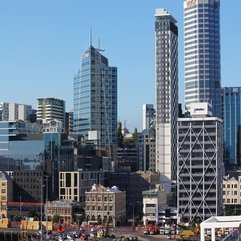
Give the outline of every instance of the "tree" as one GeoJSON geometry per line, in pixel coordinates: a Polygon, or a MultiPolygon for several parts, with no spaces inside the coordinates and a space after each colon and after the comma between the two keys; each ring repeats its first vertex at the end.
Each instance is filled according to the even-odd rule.
{"type": "Polygon", "coordinates": [[[122,126],[122,124],[120,123],[118,123],[117,133],[118,143],[118,147],[122,147],[121,148],[124,146],[123,141],[122,126]]]}
{"type": "Polygon", "coordinates": [[[73,218],[75,222],[79,224],[80,226],[85,219],[85,213],[80,213],[82,214],[75,214],[73,218]]]}
{"type": "Polygon", "coordinates": [[[137,141],[138,137],[137,127],[136,129],[135,127],[134,132],[132,135],[132,139],[134,143],[137,141]]]}
{"type": "Polygon", "coordinates": [[[58,223],[60,220],[60,216],[58,214],[54,214],[53,219],[53,223],[58,223]]]}
{"type": "Polygon", "coordinates": [[[28,212],[27,216],[30,217],[34,218],[34,220],[38,220],[39,217],[36,211],[32,210],[28,211],[28,212]]]}

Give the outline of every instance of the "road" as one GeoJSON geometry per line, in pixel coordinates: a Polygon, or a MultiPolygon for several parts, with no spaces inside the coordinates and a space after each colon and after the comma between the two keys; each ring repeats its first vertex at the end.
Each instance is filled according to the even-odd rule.
{"type": "Polygon", "coordinates": [[[130,227],[122,227],[118,228],[114,228],[112,232],[109,233],[113,233],[117,236],[123,236],[137,236],[139,240],[148,241],[157,241],[155,240],[164,241],[169,241],[171,240],[167,238],[167,235],[145,235],[144,236],[143,231],[141,228],[133,231],[130,227]]]}

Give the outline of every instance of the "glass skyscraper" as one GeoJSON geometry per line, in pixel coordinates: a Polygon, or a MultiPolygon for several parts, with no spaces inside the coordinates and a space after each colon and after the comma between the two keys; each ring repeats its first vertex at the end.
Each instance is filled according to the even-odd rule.
{"type": "Polygon", "coordinates": [[[96,131],[98,138],[98,146],[104,148],[108,148],[112,145],[117,143],[117,67],[109,67],[108,59],[100,53],[102,51],[91,46],[83,53],[80,70],[74,78],[74,124],[73,129],[75,133],[82,134],[87,140],[89,131],[96,131]]]}
{"type": "Polygon", "coordinates": [[[224,159],[226,167],[228,168],[232,165],[240,164],[237,157],[238,149],[238,139],[237,141],[238,133],[238,128],[240,124],[241,126],[241,87],[226,87],[222,88],[222,118],[224,122],[224,134],[225,154],[224,159]]]}
{"type": "Polygon", "coordinates": [[[161,173],[160,180],[165,190],[170,191],[171,187],[171,181],[176,180],[176,176],[177,134],[178,101],[178,29],[176,23],[176,21],[169,12],[164,9],[157,9],[155,14],[156,22],[155,20],[156,42],[156,170],[161,173]]]}
{"type": "Polygon", "coordinates": [[[185,64],[185,104],[187,109],[190,110],[190,104],[196,102],[208,102],[212,104],[213,116],[221,117],[221,84],[220,61],[220,0],[186,0],[184,3],[184,54],[185,58],[184,62],[185,64]]]}
{"type": "Polygon", "coordinates": [[[143,110],[142,108],[143,112],[143,130],[153,128],[155,125],[155,112],[154,105],[152,104],[143,104],[143,110]]]}

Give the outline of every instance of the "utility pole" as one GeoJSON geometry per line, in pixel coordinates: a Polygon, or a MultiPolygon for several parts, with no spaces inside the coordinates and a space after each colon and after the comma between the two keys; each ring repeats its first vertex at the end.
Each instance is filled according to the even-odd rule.
{"type": "Polygon", "coordinates": [[[20,222],[22,219],[22,203],[21,194],[19,200],[20,198],[20,222]]]}
{"type": "Polygon", "coordinates": [[[42,211],[43,199],[43,186],[44,188],[43,182],[43,178],[42,178],[38,181],[40,181],[40,186],[41,190],[40,188],[41,194],[40,193],[41,197],[40,210],[40,226],[41,224],[40,229],[41,234],[40,237],[40,241],[43,241],[43,234],[42,221],[43,215],[42,211]]]}
{"type": "Polygon", "coordinates": [[[45,206],[45,210],[46,224],[46,233],[48,239],[48,212],[47,208],[48,196],[48,177],[50,176],[46,175],[45,176],[46,180],[45,178],[46,184],[46,197],[45,206]]]}
{"type": "Polygon", "coordinates": [[[134,207],[135,207],[133,203],[129,203],[132,207],[132,228],[134,233],[134,224],[135,226],[134,219],[134,207]]]}

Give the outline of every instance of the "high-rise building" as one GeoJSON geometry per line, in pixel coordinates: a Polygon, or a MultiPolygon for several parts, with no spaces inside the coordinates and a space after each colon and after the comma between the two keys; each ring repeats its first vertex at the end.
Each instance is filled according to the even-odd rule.
{"type": "Polygon", "coordinates": [[[222,88],[222,118],[224,122],[224,142],[225,150],[224,161],[227,168],[228,170],[231,165],[237,165],[238,163],[238,157],[237,159],[238,151],[238,127],[241,123],[241,87],[226,87],[222,88]]]}
{"type": "Polygon", "coordinates": [[[62,125],[65,126],[65,101],[60,99],[54,98],[38,98],[38,99],[37,120],[44,121],[42,120],[50,121],[55,119],[60,121],[64,124],[62,125]]]}
{"type": "Polygon", "coordinates": [[[178,125],[177,172],[177,204],[179,216],[185,222],[189,222],[196,221],[196,219],[202,220],[202,221],[212,216],[217,216],[222,214],[223,207],[222,200],[222,182],[224,173],[223,156],[223,124],[221,119],[216,117],[211,117],[210,104],[208,103],[194,103],[190,105],[191,113],[191,117],[179,118],[178,121],[178,125]]]}
{"type": "Polygon", "coordinates": [[[155,119],[155,112],[154,105],[152,104],[143,104],[143,130],[148,129],[149,129],[155,125],[154,123],[155,119]]]}
{"type": "Polygon", "coordinates": [[[0,120],[3,121],[10,121],[19,120],[26,121],[30,121],[31,115],[33,114],[33,110],[31,105],[27,105],[23,104],[14,103],[0,102],[0,120]]]}
{"type": "Polygon", "coordinates": [[[117,67],[109,67],[108,59],[100,53],[101,49],[97,49],[90,45],[90,47],[83,53],[80,70],[74,78],[74,124],[73,129],[74,133],[82,134],[86,139],[90,139],[89,132],[92,131],[96,131],[98,147],[109,149],[113,145],[117,145],[117,67]]]}
{"type": "Polygon", "coordinates": [[[184,53],[185,61],[184,59],[185,67],[185,104],[187,109],[190,110],[190,104],[197,102],[208,102],[212,104],[213,116],[221,118],[221,87],[220,54],[220,0],[186,0],[184,3],[184,53]]]}
{"type": "Polygon", "coordinates": [[[176,149],[178,106],[178,29],[176,23],[177,23],[170,13],[163,9],[157,9],[155,14],[156,22],[155,20],[156,42],[156,170],[160,172],[161,176],[161,182],[166,190],[171,190],[171,181],[176,179],[176,149]]]}

